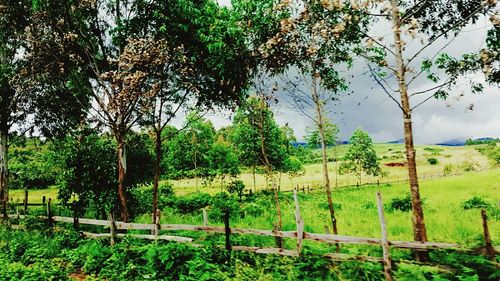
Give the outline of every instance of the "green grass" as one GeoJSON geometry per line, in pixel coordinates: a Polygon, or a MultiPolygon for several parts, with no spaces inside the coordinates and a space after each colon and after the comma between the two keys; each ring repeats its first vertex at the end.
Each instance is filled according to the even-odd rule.
{"type": "MultiPolygon", "coordinates": [[[[432,145],[416,145],[417,157],[417,161],[419,178],[424,179],[439,177],[444,176],[444,167],[451,164],[452,170],[452,174],[460,174],[464,172],[463,164],[466,162],[472,163],[476,170],[485,170],[491,168],[490,161],[476,150],[476,146],[471,146],[451,147],[432,145]],[[436,165],[430,165],[426,159],[431,157],[436,159],[440,162],[436,165]]],[[[382,177],[375,177],[363,175],[362,179],[362,183],[389,182],[401,181],[407,178],[407,167],[389,167],[384,164],[391,163],[402,163],[406,161],[403,144],[375,144],[375,149],[381,161],[381,167],[386,176],[382,177]]],[[[292,179],[285,174],[281,175],[281,190],[291,190],[293,186],[309,186],[313,188],[321,187],[323,182],[323,169],[321,163],[305,165],[305,175],[292,179]]],[[[358,180],[356,176],[352,175],[340,175],[336,173],[336,164],[333,162],[329,162],[329,173],[331,182],[334,187],[336,182],[341,186],[356,185],[358,180]]],[[[177,194],[187,194],[195,191],[195,179],[183,179],[185,180],[172,181],[177,194]]],[[[198,188],[201,191],[213,194],[221,190],[219,181],[215,181],[207,187],[203,187],[199,179],[198,188]]],[[[247,188],[253,188],[253,177],[250,172],[246,171],[238,177],[243,180],[247,188]]],[[[256,174],[256,186],[258,190],[264,188],[266,183],[265,177],[261,174],[256,174]]],[[[342,145],[338,147],[337,155],[343,155],[347,149],[347,145],[342,145]]],[[[329,158],[334,158],[335,152],[333,147],[328,150],[329,158]]]]}
{"type": "MultiPolygon", "coordinates": [[[[421,181],[421,194],[424,199],[424,210],[429,240],[441,242],[455,242],[465,245],[475,243],[482,234],[481,216],[479,209],[464,210],[461,204],[466,200],[476,196],[481,197],[494,206],[499,198],[500,192],[500,168],[492,170],[439,179],[421,181]]],[[[409,191],[408,184],[400,184],[341,189],[333,191],[334,203],[341,206],[336,210],[338,222],[339,234],[346,235],[373,237],[380,237],[380,231],[376,208],[375,193],[380,189],[386,206],[393,197],[402,197],[409,191]]],[[[300,194],[301,213],[305,221],[305,230],[318,233],[324,233],[324,225],[328,225],[329,218],[325,194],[319,191],[312,194],[300,194]]],[[[389,232],[389,238],[393,240],[412,240],[411,212],[391,211],[386,209],[385,214],[389,232]]],[[[235,227],[240,227],[264,229],[271,229],[276,219],[274,204],[272,197],[257,202],[264,208],[264,215],[256,217],[247,216],[242,219],[238,218],[232,222],[235,227]]],[[[294,213],[294,204],[290,193],[285,193],[281,201],[284,230],[295,230],[294,213]]],[[[177,223],[202,224],[202,213],[193,215],[179,214],[171,210],[165,210],[162,223],[177,223]]],[[[500,221],[491,218],[489,225],[493,241],[500,245],[500,221]]],[[[149,222],[149,216],[145,215],[137,221],[144,222],[149,222]]],[[[222,225],[216,221],[215,224],[222,225]]]]}
{"type": "MultiPolygon", "coordinates": [[[[477,152],[474,146],[457,147],[423,146],[417,146],[419,175],[421,179],[421,194],[424,199],[424,210],[429,239],[433,241],[454,242],[465,244],[473,243],[482,233],[480,214],[478,209],[464,210],[461,205],[466,200],[476,196],[482,197],[495,206],[500,198],[500,169],[492,169],[488,160],[477,152]],[[430,175],[442,176],[444,164],[452,164],[456,172],[464,173],[459,166],[465,161],[474,162],[477,170],[490,169],[482,172],[471,172],[458,176],[430,179],[424,179],[430,175]],[[438,158],[439,165],[431,165],[426,161],[428,157],[438,158]]],[[[392,198],[401,197],[410,191],[406,183],[376,186],[365,186],[358,188],[341,188],[333,191],[334,203],[341,206],[337,211],[339,234],[360,236],[379,237],[380,233],[375,202],[375,193],[379,188],[382,192],[385,204],[389,204],[392,198]]],[[[328,225],[329,217],[324,193],[320,189],[312,194],[301,194],[300,199],[302,214],[305,220],[306,231],[324,233],[324,225],[328,225]]],[[[412,240],[411,212],[386,211],[390,239],[403,240],[412,240]]],[[[249,216],[234,221],[234,226],[252,228],[271,229],[276,220],[274,201],[271,197],[257,202],[265,211],[262,216],[255,217],[249,216]]],[[[375,147],[383,163],[404,161],[403,144],[377,144],[375,147]]],[[[322,181],[322,172],[320,163],[306,166],[306,175],[294,180],[293,184],[308,185],[319,187],[322,181]]],[[[164,210],[162,221],[168,223],[202,224],[202,215],[177,214],[174,210],[164,210]]],[[[295,230],[293,201],[290,193],[285,193],[281,205],[283,212],[284,230],[295,230]]],[[[30,202],[41,202],[43,196],[57,200],[57,188],[41,190],[29,190],[30,202]]],[[[176,194],[180,196],[195,192],[194,180],[173,181],[176,194]]],[[[407,172],[405,167],[382,167],[389,175],[380,181],[390,181],[401,180],[407,172]]],[[[491,218],[490,223],[490,232],[496,244],[500,244],[500,222],[491,218]]],[[[221,190],[220,185],[216,180],[212,188],[199,186],[198,191],[214,194],[221,190]]],[[[342,175],[338,177],[339,185],[354,184],[354,177],[342,175]]],[[[21,202],[24,195],[23,190],[11,190],[10,197],[21,202]]],[[[283,174],[282,179],[282,190],[291,189],[293,183],[283,174]]],[[[252,175],[248,173],[241,175],[248,189],[252,187],[252,175]]],[[[261,175],[257,175],[257,186],[263,187],[266,179],[261,175]]],[[[332,183],[335,183],[334,165],[330,165],[332,183]]],[[[150,222],[149,215],[145,215],[137,221],[150,222]]],[[[339,154],[347,148],[344,146],[339,146],[339,154]]],[[[329,155],[334,152],[329,149],[329,155]]],[[[366,180],[377,181],[373,178],[366,180]]]]}

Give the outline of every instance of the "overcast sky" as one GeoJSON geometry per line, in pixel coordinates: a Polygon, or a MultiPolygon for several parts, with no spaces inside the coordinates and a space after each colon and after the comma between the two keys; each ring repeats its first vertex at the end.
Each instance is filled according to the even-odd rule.
{"type": "MultiPolygon", "coordinates": [[[[487,87],[483,94],[474,95],[464,86],[458,86],[448,100],[444,101],[431,100],[414,111],[413,115],[415,142],[420,143],[436,143],[456,139],[462,139],[482,137],[500,137],[500,89],[496,87],[487,87]]],[[[350,90],[354,92],[350,95],[344,94],[339,104],[329,104],[329,109],[332,113],[330,117],[339,125],[342,139],[347,139],[358,126],[369,132],[376,142],[381,142],[402,139],[403,135],[401,112],[398,107],[367,74],[362,74],[366,71],[364,62],[359,60],[354,68],[344,75],[355,75],[350,81],[351,86],[350,90]]],[[[445,51],[451,54],[459,54],[463,52],[478,51],[482,46],[489,23],[487,19],[483,19],[474,25],[468,26],[465,30],[445,51]]],[[[274,109],[276,118],[281,125],[288,123],[294,130],[299,139],[303,138],[305,127],[311,125],[311,120],[288,108],[285,102],[281,101],[274,109]]],[[[231,124],[229,113],[210,114],[210,118],[217,128],[231,124]]],[[[433,85],[425,81],[419,81],[413,90],[425,89],[433,85]]],[[[388,34],[389,30],[381,26],[379,32],[388,34]]],[[[446,43],[442,41],[434,50],[429,50],[430,54],[446,43]]],[[[218,0],[222,4],[227,4],[231,0],[218,0]]],[[[477,75],[476,80],[481,82],[481,76],[477,75]]]]}

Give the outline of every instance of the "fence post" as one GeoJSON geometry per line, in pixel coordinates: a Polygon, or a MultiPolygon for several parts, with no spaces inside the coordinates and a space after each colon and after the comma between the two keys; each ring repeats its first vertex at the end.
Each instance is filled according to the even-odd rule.
{"type": "Polygon", "coordinates": [[[324,229],[326,234],[330,234],[330,230],[328,226],[326,225],[324,225],[324,229]]]}
{"type": "Polygon", "coordinates": [[[51,202],[51,198],[48,199],[47,208],[47,222],[49,227],[52,227],[53,225],[52,217],[51,202]]]}
{"type": "Polygon", "coordinates": [[[112,211],[110,211],[109,216],[110,235],[110,243],[112,247],[113,245],[114,247],[115,243],[116,228],[114,216],[112,211]]]}
{"type": "Polygon", "coordinates": [[[160,209],[156,209],[155,216],[155,226],[154,230],[155,240],[159,239],[158,238],[158,235],[160,235],[160,228],[161,230],[160,220],[161,216],[160,209]]]}
{"type": "Polygon", "coordinates": [[[204,227],[208,227],[208,218],[207,214],[206,209],[202,209],[203,215],[203,221],[204,227]]]}
{"type": "Polygon", "coordinates": [[[304,235],[304,221],[302,217],[301,217],[299,201],[298,200],[297,191],[294,191],[293,198],[294,196],[295,206],[295,216],[297,231],[297,249],[298,255],[300,255],[302,247],[302,242],[304,235]]]}
{"type": "Polygon", "coordinates": [[[392,281],[391,271],[391,267],[390,246],[388,240],[387,229],[383,210],[383,206],[382,199],[380,191],[377,194],[377,206],[380,225],[382,238],[381,240],[381,244],[383,252],[383,256],[384,274],[386,281],[392,281]]]}
{"type": "Polygon", "coordinates": [[[42,205],[45,206],[46,204],[46,197],[44,196],[42,196],[42,205]]]}
{"type": "Polygon", "coordinates": [[[72,202],[73,214],[73,226],[75,230],[78,230],[79,226],[79,225],[78,208],[76,200],[72,202]]]}
{"type": "Polygon", "coordinates": [[[302,189],[302,193],[305,193],[305,186],[303,184],[302,189]]]}
{"type": "Polygon", "coordinates": [[[224,213],[224,217],[225,235],[225,247],[227,251],[231,251],[232,249],[230,238],[231,231],[230,228],[230,215],[229,211],[227,211],[224,213]]]}
{"type": "Polygon", "coordinates": [[[495,261],[495,253],[494,249],[492,245],[491,238],[489,233],[488,222],[487,214],[485,209],[481,209],[482,223],[483,227],[483,231],[486,247],[486,252],[489,258],[493,261],[495,261]]]}
{"type": "Polygon", "coordinates": [[[24,198],[23,202],[24,206],[24,213],[26,216],[28,209],[28,191],[26,188],[24,191],[24,198]]]}

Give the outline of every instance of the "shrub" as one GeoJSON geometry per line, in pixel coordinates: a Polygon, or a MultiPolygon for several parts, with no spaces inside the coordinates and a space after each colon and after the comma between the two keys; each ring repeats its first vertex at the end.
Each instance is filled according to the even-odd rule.
{"type": "Polygon", "coordinates": [[[428,158],[427,161],[430,165],[437,165],[439,163],[438,160],[439,159],[433,158],[428,158]]]}
{"type": "Polygon", "coordinates": [[[465,210],[470,209],[475,209],[486,208],[490,206],[491,205],[482,198],[477,196],[475,196],[467,200],[462,203],[462,206],[465,210]]]}
{"type": "Polygon", "coordinates": [[[461,168],[462,168],[464,172],[468,172],[475,171],[476,169],[476,164],[474,162],[466,161],[461,164],[461,168]]]}
{"type": "Polygon", "coordinates": [[[390,210],[397,210],[405,212],[411,211],[412,207],[411,196],[408,192],[407,194],[401,197],[396,197],[391,199],[390,206],[390,210]]]}
{"type": "Polygon", "coordinates": [[[245,205],[244,206],[242,209],[246,216],[247,215],[255,217],[258,217],[264,214],[264,208],[259,205],[260,204],[254,203],[249,203],[245,205]]]}
{"type": "Polygon", "coordinates": [[[443,169],[443,172],[444,176],[447,176],[451,174],[453,169],[453,168],[452,164],[446,164],[443,169]]]}
{"type": "Polygon", "coordinates": [[[206,207],[211,204],[212,198],[209,194],[203,193],[198,193],[193,195],[185,197],[181,197],[177,198],[173,201],[175,208],[181,213],[194,213],[206,207]]]}
{"type": "Polygon", "coordinates": [[[243,194],[245,187],[244,182],[241,180],[234,180],[228,185],[227,189],[229,193],[234,194],[238,196],[241,201],[243,194]]]}

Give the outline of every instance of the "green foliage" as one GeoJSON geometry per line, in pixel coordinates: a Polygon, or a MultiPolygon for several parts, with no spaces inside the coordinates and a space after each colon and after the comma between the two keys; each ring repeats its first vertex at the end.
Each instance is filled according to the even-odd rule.
{"type": "Polygon", "coordinates": [[[463,209],[472,209],[476,208],[477,209],[486,208],[490,207],[490,204],[483,199],[483,198],[476,196],[473,197],[463,202],[462,205],[463,209]]]}
{"type": "Polygon", "coordinates": [[[453,165],[451,164],[446,164],[443,169],[443,175],[445,175],[446,176],[451,175],[451,174],[453,170],[453,165]]]}
{"type": "Polygon", "coordinates": [[[247,166],[266,166],[266,168],[274,170],[282,170],[287,156],[287,150],[288,140],[277,124],[267,103],[263,98],[254,96],[248,99],[237,111],[233,121],[233,128],[231,137],[231,141],[238,151],[241,163],[247,166]]]}
{"type": "Polygon", "coordinates": [[[48,142],[44,142],[36,138],[26,138],[14,145],[10,149],[9,158],[9,172],[10,180],[9,184],[12,189],[20,189],[25,188],[30,189],[47,188],[56,183],[58,173],[60,172],[54,164],[49,150],[49,146],[48,142]]]}
{"type": "MultiPolygon", "coordinates": [[[[117,158],[115,141],[109,137],[99,135],[89,129],[85,129],[58,141],[54,142],[51,148],[53,152],[54,161],[61,172],[58,179],[59,191],[58,196],[63,204],[68,204],[72,201],[78,202],[79,212],[83,215],[87,210],[93,216],[106,218],[106,212],[115,206],[117,196],[116,191],[118,183],[116,165],[117,158]]],[[[153,158],[150,151],[150,142],[146,135],[134,134],[129,136],[129,143],[126,147],[128,177],[127,183],[129,189],[137,184],[151,179],[153,158]]]]}
{"type": "MultiPolygon", "coordinates": [[[[398,210],[404,212],[408,212],[412,210],[412,203],[411,196],[409,193],[401,197],[398,197],[392,198],[389,207],[390,210],[398,210]]],[[[423,199],[422,202],[424,201],[423,199]]]]}
{"type": "Polygon", "coordinates": [[[192,195],[177,198],[171,203],[178,211],[183,214],[194,213],[199,212],[201,209],[206,207],[212,203],[213,199],[209,194],[203,193],[197,193],[192,195]]]}
{"type": "Polygon", "coordinates": [[[476,170],[477,163],[470,161],[465,161],[460,164],[461,169],[465,172],[472,172],[476,170]]]}
{"type": "Polygon", "coordinates": [[[434,158],[427,158],[427,162],[431,165],[437,165],[439,163],[438,159],[434,158]]]}
{"type": "MultiPolygon", "coordinates": [[[[337,145],[338,140],[339,136],[339,129],[336,124],[332,123],[329,119],[325,119],[323,125],[323,129],[325,136],[325,144],[328,146],[332,146],[337,145]]],[[[319,129],[316,125],[314,128],[308,127],[306,129],[306,139],[308,147],[313,148],[317,148],[321,147],[321,141],[319,129]]]]}
{"type": "Polygon", "coordinates": [[[284,165],[283,170],[284,171],[292,178],[303,175],[305,173],[305,169],[303,164],[301,160],[297,157],[293,156],[289,156],[285,161],[284,165]]]}
{"type": "Polygon", "coordinates": [[[381,170],[377,156],[373,146],[372,141],[368,134],[360,129],[356,129],[350,139],[348,149],[343,159],[344,161],[339,168],[342,173],[355,173],[360,179],[363,171],[364,172],[369,175],[380,175],[381,170]]]}
{"type": "MultiPolygon", "coordinates": [[[[168,154],[164,157],[162,166],[167,167],[167,173],[169,177],[174,179],[186,177],[207,177],[213,174],[210,169],[210,151],[215,140],[215,130],[212,123],[204,118],[200,113],[194,111],[189,113],[186,121],[184,125],[185,129],[177,134],[173,139],[168,142],[168,154]]],[[[226,172],[227,166],[225,163],[219,168],[226,172]]]]}
{"type": "MultiPolygon", "coordinates": [[[[143,214],[152,212],[151,207],[153,204],[153,198],[152,184],[140,184],[130,190],[131,195],[130,198],[130,212],[133,217],[143,214]]],[[[175,196],[173,186],[170,182],[160,182],[158,188],[158,208],[162,211],[165,207],[169,206],[175,196]]]]}
{"type": "Polygon", "coordinates": [[[241,180],[234,180],[228,185],[227,189],[230,194],[233,194],[238,196],[241,201],[244,192],[245,186],[243,181],[241,180]]]}
{"type": "Polygon", "coordinates": [[[220,192],[215,195],[212,200],[212,203],[210,211],[210,217],[217,219],[222,221],[225,215],[229,215],[230,216],[235,214],[239,214],[241,208],[235,197],[232,196],[224,192],[220,192]]]}
{"type": "Polygon", "coordinates": [[[498,145],[494,142],[490,142],[486,147],[482,147],[478,148],[478,151],[482,154],[486,156],[492,161],[493,165],[498,166],[500,166],[500,145],[498,145]]]}

